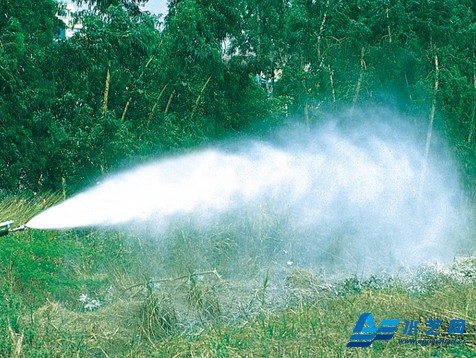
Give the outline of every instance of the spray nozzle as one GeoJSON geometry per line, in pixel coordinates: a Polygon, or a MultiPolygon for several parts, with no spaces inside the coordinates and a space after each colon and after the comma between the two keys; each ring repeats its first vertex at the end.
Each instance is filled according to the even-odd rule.
{"type": "Polygon", "coordinates": [[[21,225],[17,227],[12,229],[11,227],[14,222],[15,221],[11,220],[9,221],[8,221],[0,223],[0,237],[3,236],[7,235],[11,232],[22,231],[26,229],[28,227],[25,225],[21,225]]]}
{"type": "Polygon", "coordinates": [[[22,231],[28,228],[27,227],[24,223],[23,225],[21,225],[15,228],[10,230],[10,232],[22,231]]]}

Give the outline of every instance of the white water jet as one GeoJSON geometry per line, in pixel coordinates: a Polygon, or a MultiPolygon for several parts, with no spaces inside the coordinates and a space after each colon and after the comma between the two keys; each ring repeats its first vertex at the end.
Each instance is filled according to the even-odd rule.
{"type": "Polygon", "coordinates": [[[306,240],[319,246],[323,240],[312,233],[326,231],[332,240],[334,232],[344,229],[356,240],[348,250],[358,250],[361,246],[378,257],[380,249],[389,250],[400,259],[419,260],[451,256],[458,235],[465,223],[464,212],[456,199],[460,193],[457,174],[450,155],[443,150],[430,157],[422,193],[418,193],[421,177],[424,143],[415,139],[392,113],[380,112],[370,116],[354,116],[349,128],[332,121],[313,130],[294,129],[281,132],[274,141],[241,141],[231,146],[221,146],[163,159],[111,176],[96,186],[41,213],[26,225],[31,228],[50,229],[146,224],[149,230],[164,230],[176,218],[190,217],[206,225],[207,220],[243,207],[269,202],[287,212],[293,224],[302,232],[310,233],[306,240]]]}

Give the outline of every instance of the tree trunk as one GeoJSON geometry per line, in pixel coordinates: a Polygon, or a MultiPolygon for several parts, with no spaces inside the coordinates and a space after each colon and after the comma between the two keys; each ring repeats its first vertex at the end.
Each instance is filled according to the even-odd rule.
{"type": "Polygon", "coordinates": [[[411,92],[411,88],[409,83],[407,74],[405,74],[406,88],[407,86],[408,94],[409,98],[411,102],[413,102],[413,98],[411,92]]]}
{"type": "Polygon", "coordinates": [[[61,184],[63,200],[65,200],[67,195],[66,186],[66,179],[64,175],[62,175],[61,180],[61,184]]]}
{"type": "Polygon", "coordinates": [[[323,36],[324,32],[324,28],[327,17],[327,13],[329,5],[330,0],[327,0],[320,27],[319,32],[317,39],[317,52],[318,58],[320,61],[322,57],[321,46],[321,40],[323,36]]]}
{"type": "Polygon", "coordinates": [[[149,115],[149,120],[148,124],[149,124],[151,119],[152,119],[153,115],[155,112],[157,106],[158,106],[160,99],[165,91],[169,84],[169,83],[170,82],[166,83],[160,92],[153,106],[149,115]]]}
{"type": "Polygon", "coordinates": [[[387,6],[386,11],[387,27],[387,29],[389,41],[390,45],[392,42],[392,37],[390,25],[389,18],[389,9],[387,6]]]}
{"type": "MultiPolygon", "coordinates": [[[[154,55],[151,55],[148,60],[138,77],[133,83],[132,87],[135,87],[135,84],[142,78],[144,74],[146,69],[147,69],[154,58],[154,55]]],[[[121,122],[124,122],[128,109],[132,100],[132,96],[130,96],[127,101],[121,116],[121,122]]]]}
{"type": "Polygon", "coordinates": [[[100,154],[100,160],[99,167],[101,175],[104,175],[105,173],[105,156],[104,149],[101,149],[100,154]]]}
{"type": "Polygon", "coordinates": [[[304,79],[303,78],[302,83],[304,94],[304,113],[303,111],[304,117],[304,121],[307,129],[308,128],[309,130],[310,126],[309,109],[307,90],[306,81],[305,79],[304,79]]]}
{"type": "Polygon", "coordinates": [[[309,106],[307,100],[307,98],[304,105],[304,116],[306,128],[309,129],[310,127],[309,110],[309,106]]]}
{"type": "Polygon", "coordinates": [[[167,103],[166,106],[165,111],[164,109],[165,114],[168,114],[172,100],[176,90],[174,89],[170,95],[167,103]]]}
{"type": "Polygon", "coordinates": [[[121,122],[124,122],[128,109],[132,100],[132,96],[128,98],[128,101],[127,101],[121,116],[121,122]]]}
{"type": "Polygon", "coordinates": [[[439,89],[439,66],[438,55],[435,54],[434,58],[435,74],[434,89],[432,103],[429,116],[429,122],[426,139],[424,156],[426,161],[429,155],[429,152],[432,136],[433,127],[435,114],[436,111],[437,93],[439,89]]]}
{"type": "Polygon", "coordinates": [[[364,74],[364,70],[366,70],[366,65],[364,55],[365,57],[365,48],[366,47],[362,46],[361,53],[361,58],[360,63],[361,61],[361,67],[359,76],[353,101],[352,104],[352,108],[354,108],[358,101],[359,96],[362,84],[364,74]]]}
{"type": "Polygon", "coordinates": [[[474,62],[473,63],[473,102],[471,120],[470,125],[470,129],[467,140],[468,143],[471,144],[473,140],[476,124],[476,72],[476,59],[473,53],[474,62]]]}
{"type": "Polygon", "coordinates": [[[257,62],[260,67],[261,67],[262,52],[261,39],[261,25],[260,10],[259,5],[258,3],[256,11],[257,31],[257,62]]]}
{"type": "Polygon", "coordinates": [[[439,88],[439,62],[438,55],[435,53],[434,58],[435,73],[434,80],[433,93],[433,97],[429,115],[429,121],[425,145],[423,162],[423,166],[420,181],[420,186],[418,194],[420,199],[421,198],[424,186],[425,179],[428,165],[428,160],[430,149],[431,144],[434,121],[436,109],[437,99],[437,95],[439,88]]]}
{"type": "Polygon", "coordinates": [[[110,84],[110,74],[111,60],[108,61],[108,66],[106,74],[105,85],[103,100],[102,113],[102,115],[105,115],[107,111],[108,105],[108,100],[110,84]]]}
{"type": "MultiPolygon", "coordinates": [[[[108,99],[110,87],[110,74],[111,60],[109,60],[107,69],[105,82],[104,89],[103,103],[102,110],[102,116],[105,116],[107,112],[108,106],[108,99]]],[[[105,155],[103,147],[100,151],[99,158],[100,161],[99,166],[100,173],[103,175],[105,172],[105,155]]]]}
{"type": "Polygon", "coordinates": [[[334,104],[336,101],[336,96],[334,84],[333,71],[330,65],[328,65],[329,77],[330,82],[331,86],[331,90],[333,101],[334,104]]]}
{"type": "Polygon", "coordinates": [[[198,106],[200,100],[204,92],[212,77],[212,75],[210,75],[201,89],[201,90],[198,95],[191,112],[190,119],[192,119],[198,106]]]}

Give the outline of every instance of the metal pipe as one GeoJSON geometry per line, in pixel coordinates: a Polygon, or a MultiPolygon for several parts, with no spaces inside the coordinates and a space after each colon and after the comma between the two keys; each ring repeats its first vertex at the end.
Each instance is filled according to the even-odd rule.
{"type": "Polygon", "coordinates": [[[0,223],[0,237],[8,235],[11,232],[22,231],[26,229],[28,227],[25,225],[21,225],[17,227],[12,229],[11,226],[14,222],[15,221],[12,220],[8,221],[0,223]]]}

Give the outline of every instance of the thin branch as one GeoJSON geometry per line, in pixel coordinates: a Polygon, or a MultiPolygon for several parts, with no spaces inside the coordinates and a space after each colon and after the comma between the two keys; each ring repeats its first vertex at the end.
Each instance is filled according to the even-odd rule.
{"type": "Polygon", "coordinates": [[[132,285],[124,289],[121,295],[122,296],[123,295],[128,291],[134,288],[142,286],[147,287],[147,285],[153,284],[155,283],[170,282],[182,280],[186,279],[190,279],[192,277],[206,275],[214,275],[218,280],[222,280],[221,276],[219,274],[216,269],[211,270],[207,271],[193,273],[173,278],[166,278],[158,280],[152,280],[132,285]]]}

